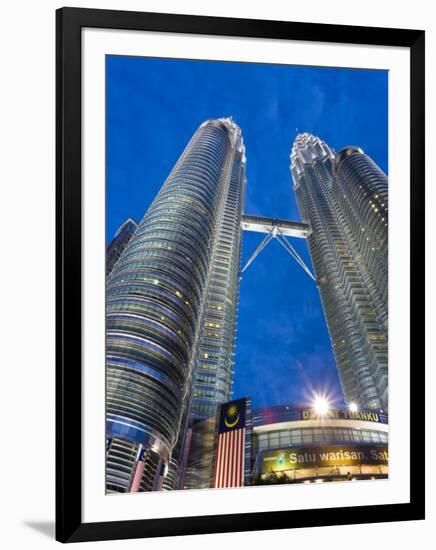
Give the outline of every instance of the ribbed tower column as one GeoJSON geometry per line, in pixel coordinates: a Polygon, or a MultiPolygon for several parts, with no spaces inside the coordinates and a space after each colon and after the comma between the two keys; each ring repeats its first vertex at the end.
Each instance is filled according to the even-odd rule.
{"type": "Polygon", "coordinates": [[[359,147],[347,147],[339,152],[335,159],[334,166],[334,175],[332,190],[334,195],[357,244],[355,255],[356,259],[363,274],[372,298],[374,307],[385,328],[386,338],[388,327],[388,183],[388,178],[382,171],[359,147]]]}
{"type": "Polygon", "coordinates": [[[212,270],[205,303],[201,331],[196,354],[195,378],[190,416],[192,420],[205,419],[215,414],[217,405],[230,400],[232,393],[235,340],[238,300],[240,263],[242,239],[241,218],[243,207],[246,180],[245,171],[245,150],[240,130],[234,124],[234,149],[228,191],[225,199],[221,221],[216,237],[212,261],[212,270]]]}
{"type": "Polygon", "coordinates": [[[183,412],[186,408],[186,398],[191,395],[194,355],[197,345],[210,277],[215,239],[221,223],[230,184],[234,157],[236,125],[229,119],[206,121],[196,132],[144,217],[107,281],[107,430],[108,444],[107,467],[107,491],[151,490],[159,488],[178,438],[183,412]]]}
{"type": "MultiPolygon", "coordinates": [[[[348,403],[354,402],[363,408],[387,408],[388,391],[387,378],[388,356],[385,324],[379,312],[383,308],[387,311],[387,302],[380,302],[375,283],[371,284],[370,276],[372,258],[359,250],[358,225],[352,214],[363,219],[366,215],[366,205],[357,199],[356,185],[370,187],[373,171],[368,172],[362,167],[354,166],[353,176],[334,182],[334,169],[336,154],[328,145],[317,137],[305,133],[296,137],[291,154],[291,169],[297,201],[303,221],[309,223],[312,229],[308,243],[339,373],[345,397],[348,403]]],[[[339,156],[336,161],[336,169],[340,172],[347,169],[341,166],[344,159],[339,156]]],[[[383,261],[387,269],[387,254],[383,261]]]]}

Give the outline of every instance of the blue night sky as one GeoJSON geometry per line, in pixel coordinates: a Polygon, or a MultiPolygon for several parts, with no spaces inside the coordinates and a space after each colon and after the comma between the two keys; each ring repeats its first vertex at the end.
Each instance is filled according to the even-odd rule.
{"type": "MultiPolygon", "coordinates": [[[[289,153],[296,133],[306,131],[319,136],[337,150],[347,145],[359,145],[387,173],[388,72],[381,71],[272,65],[107,56],[107,240],[110,241],[118,227],[129,215],[139,221],[198,126],[206,119],[232,116],[241,128],[246,147],[247,167],[246,213],[300,220],[289,172],[289,153]]],[[[335,404],[342,405],[342,395],[318,292],[314,283],[274,239],[244,274],[241,282],[234,387],[234,397],[252,396],[254,407],[291,403],[308,403],[313,391],[327,393],[335,404]]],[[[243,239],[243,266],[263,238],[262,234],[245,232],[243,239]]],[[[292,243],[311,268],[306,242],[292,238],[292,243]]]]}

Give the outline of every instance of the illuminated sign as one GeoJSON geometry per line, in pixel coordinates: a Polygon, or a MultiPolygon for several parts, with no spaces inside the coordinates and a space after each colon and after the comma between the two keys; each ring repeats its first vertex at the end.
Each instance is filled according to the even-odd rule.
{"type": "MultiPolygon", "coordinates": [[[[331,410],[322,415],[322,418],[337,419],[357,420],[375,422],[382,422],[383,418],[376,412],[372,411],[360,411],[338,410],[331,410]]],[[[300,412],[302,420],[319,419],[321,416],[313,410],[304,410],[300,412]]]]}
{"type": "Polygon", "coordinates": [[[369,465],[384,465],[388,464],[388,450],[387,445],[337,445],[297,447],[263,452],[262,457],[262,473],[276,472],[317,467],[353,466],[362,464],[369,465]]]}

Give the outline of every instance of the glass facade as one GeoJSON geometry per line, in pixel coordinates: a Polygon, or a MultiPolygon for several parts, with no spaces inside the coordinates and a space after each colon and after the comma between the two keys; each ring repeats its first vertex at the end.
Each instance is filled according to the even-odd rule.
{"type": "Polygon", "coordinates": [[[354,402],[362,408],[383,409],[388,406],[387,277],[387,178],[359,148],[346,148],[338,154],[318,137],[305,133],[297,136],[291,152],[291,169],[297,201],[302,219],[311,226],[312,232],[308,239],[309,249],[345,397],[348,403],[354,402]]]}
{"type": "Polygon", "coordinates": [[[216,233],[215,245],[211,262],[212,264],[211,275],[207,291],[195,361],[195,374],[190,415],[191,421],[207,418],[215,414],[217,405],[229,401],[232,394],[236,328],[242,234],[241,223],[246,181],[245,170],[245,150],[239,128],[232,121],[228,121],[232,128],[234,141],[232,155],[229,159],[229,184],[223,206],[221,224],[216,233]]]}
{"type": "Polygon", "coordinates": [[[358,429],[358,428],[319,427],[317,428],[293,428],[281,429],[255,435],[253,439],[253,452],[257,453],[262,450],[321,443],[328,444],[341,442],[354,443],[388,443],[388,433],[383,431],[358,429]]]}
{"type": "Polygon", "coordinates": [[[238,273],[240,248],[240,212],[245,181],[245,157],[240,130],[230,118],[206,121],[195,133],[136,230],[107,279],[106,302],[106,411],[108,446],[106,477],[108,492],[161,489],[167,474],[173,480],[179,463],[191,400],[216,402],[231,392],[233,333],[236,314],[238,273]],[[113,443],[123,443],[123,454],[113,443]],[[205,372],[214,377],[214,381],[203,378],[205,372]],[[211,337],[208,332],[218,334],[219,338],[211,337]],[[216,348],[210,342],[220,342],[216,348]]]}
{"type": "Polygon", "coordinates": [[[377,316],[382,322],[387,338],[388,320],[388,216],[388,178],[380,169],[361,149],[354,147],[347,147],[339,152],[335,159],[334,166],[334,177],[332,185],[332,190],[352,234],[356,261],[364,277],[365,283],[370,290],[377,316]]]}

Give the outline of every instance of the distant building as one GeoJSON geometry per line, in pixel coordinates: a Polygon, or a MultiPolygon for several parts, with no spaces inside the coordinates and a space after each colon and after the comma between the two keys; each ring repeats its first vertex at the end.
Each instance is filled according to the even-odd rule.
{"type": "Polygon", "coordinates": [[[388,267],[387,246],[388,225],[387,210],[387,176],[358,148],[348,147],[338,154],[318,137],[305,133],[297,136],[291,152],[291,169],[297,201],[303,221],[311,226],[312,232],[308,239],[308,244],[345,398],[348,403],[356,403],[360,408],[377,409],[388,409],[388,334],[387,271],[388,267]]]}
{"type": "Polygon", "coordinates": [[[231,393],[241,234],[240,220],[245,184],[245,153],[240,130],[231,118],[206,121],[197,129],[107,278],[106,384],[107,455],[106,470],[106,488],[108,492],[131,492],[174,488],[177,483],[190,418],[212,416],[218,403],[228,400],[231,393]]]}
{"type": "Polygon", "coordinates": [[[138,226],[138,225],[132,218],[128,218],[118,229],[113,239],[107,247],[106,254],[106,275],[108,276],[112,271],[116,263],[131,239],[138,226]]]}

